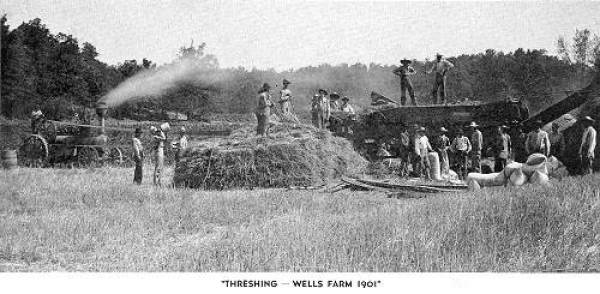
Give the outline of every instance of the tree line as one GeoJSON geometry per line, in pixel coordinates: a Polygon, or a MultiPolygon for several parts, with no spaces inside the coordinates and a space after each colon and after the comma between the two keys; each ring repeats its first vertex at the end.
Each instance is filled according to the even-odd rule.
{"type": "MultiPolygon", "coordinates": [[[[34,109],[40,108],[49,118],[64,119],[93,106],[94,102],[127,79],[142,71],[158,71],[163,67],[148,59],[128,60],[112,65],[99,61],[97,49],[89,42],[80,43],[74,36],[62,33],[53,34],[38,17],[13,29],[8,26],[6,16],[1,17],[2,58],[1,115],[11,118],[25,118],[34,109]]],[[[370,105],[370,92],[375,91],[399,102],[401,81],[392,72],[398,65],[364,64],[324,64],[283,71],[237,68],[220,68],[216,57],[205,53],[206,43],[179,47],[177,59],[195,59],[206,75],[222,78],[214,79],[186,79],[157,97],[143,97],[110,110],[110,116],[117,118],[145,119],[159,118],[169,111],[184,113],[193,118],[201,118],[208,113],[250,113],[254,111],[257,90],[265,82],[279,87],[283,78],[291,80],[294,97],[293,110],[301,115],[309,112],[311,96],[320,88],[348,96],[359,109],[370,105]]],[[[571,39],[559,35],[556,43],[558,55],[551,55],[544,49],[519,49],[507,53],[490,49],[478,54],[468,54],[446,57],[456,66],[449,73],[447,84],[449,102],[457,102],[466,100],[487,102],[508,99],[523,99],[533,112],[584,86],[600,67],[600,37],[586,29],[577,30],[571,39]]],[[[433,63],[429,60],[413,60],[412,65],[418,73],[411,77],[419,104],[431,103],[432,76],[424,73],[433,63]]]]}

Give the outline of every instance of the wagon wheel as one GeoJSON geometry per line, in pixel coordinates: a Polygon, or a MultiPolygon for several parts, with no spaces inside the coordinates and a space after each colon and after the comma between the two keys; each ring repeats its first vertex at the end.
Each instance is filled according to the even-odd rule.
{"type": "Polygon", "coordinates": [[[41,167],[47,161],[49,154],[47,141],[40,135],[31,135],[25,139],[23,143],[19,149],[18,156],[24,166],[33,167],[41,167]]]}
{"type": "Polygon", "coordinates": [[[56,127],[51,121],[45,120],[39,125],[38,132],[43,138],[45,138],[47,142],[53,142],[56,138],[57,131],[56,127]]]}
{"type": "Polygon", "coordinates": [[[97,150],[93,147],[88,146],[84,146],[82,147],[78,147],[77,150],[77,165],[80,167],[95,167],[99,160],[99,155],[97,150]]]}
{"type": "Polygon", "coordinates": [[[113,164],[120,165],[123,163],[123,158],[122,153],[120,149],[116,147],[114,147],[110,149],[109,157],[109,161],[113,164]]]}

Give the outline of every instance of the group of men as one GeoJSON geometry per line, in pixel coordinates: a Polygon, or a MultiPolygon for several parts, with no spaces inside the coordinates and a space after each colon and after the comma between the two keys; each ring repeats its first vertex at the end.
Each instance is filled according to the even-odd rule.
{"type": "MultiPolygon", "coordinates": [[[[443,58],[443,54],[437,53],[436,57],[430,70],[425,72],[428,74],[434,73],[433,86],[431,93],[434,101],[439,104],[446,104],[446,76],[450,69],[454,67],[452,63],[443,58]]],[[[392,72],[400,77],[401,87],[401,104],[406,106],[407,100],[407,91],[410,97],[412,105],[417,105],[412,84],[409,77],[417,72],[415,70],[411,65],[412,61],[405,58],[400,61],[401,66],[392,72]]]]}
{"type": "MultiPolygon", "coordinates": [[[[440,173],[448,174],[451,166],[456,170],[459,178],[464,179],[469,171],[482,172],[481,160],[484,149],[484,139],[477,123],[473,122],[466,127],[470,137],[465,136],[465,130],[458,128],[452,141],[447,136],[448,131],[445,127],[441,127],[431,142],[427,136],[425,127],[416,125],[412,126],[412,135],[407,128],[403,128],[398,139],[388,146],[385,142],[381,142],[377,155],[381,157],[391,157],[390,153],[385,149],[392,149],[400,160],[400,176],[407,176],[409,172],[409,163],[411,163],[415,175],[431,179],[431,164],[428,154],[432,152],[437,152],[440,163],[440,173]],[[453,155],[451,163],[449,154],[453,155]]],[[[541,153],[548,157],[552,155],[560,157],[566,149],[564,139],[557,126],[553,125],[550,135],[542,129],[543,123],[538,120],[534,129],[527,134],[523,133],[521,127],[510,128],[505,125],[496,127],[493,137],[488,143],[487,151],[493,155],[494,161],[493,171],[498,172],[503,170],[510,159],[519,162],[525,162],[528,156],[534,153],[541,153]],[[515,142],[512,141],[509,132],[514,130],[515,142]]],[[[582,119],[584,130],[578,152],[582,167],[581,173],[586,174],[592,173],[596,143],[596,131],[593,126],[594,121],[591,117],[587,116],[582,119]]]]}
{"type": "MultiPolygon", "coordinates": [[[[258,122],[256,132],[257,136],[264,136],[268,135],[270,124],[270,120],[272,113],[272,109],[275,105],[271,99],[271,87],[268,83],[264,83],[260,90],[258,92],[258,101],[255,113],[258,122]]],[[[297,122],[297,119],[294,115],[292,109],[293,108],[292,91],[288,88],[291,83],[288,79],[283,79],[283,86],[280,92],[280,98],[278,102],[280,106],[279,112],[281,119],[297,122]]]]}
{"type": "Polygon", "coordinates": [[[319,129],[324,129],[327,127],[333,132],[349,133],[351,130],[351,124],[354,118],[355,110],[349,102],[350,98],[346,96],[342,96],[340,104],[340,95],[336,92],[329,94],[327,90],[323,89],[319,89],[317,94],[314,95],[311,104],[312,125],[319,129]]]}
{"type": "MultiPolygon", "coordinates": [[[[168,124],[164,124],[158,127],[152,126],[150,128],[150,132],[152,136],[152,152],[155,165],[153,180],[154,185],[158,186],[162,186],[162,176],[164,165],[164,159],[165,155],[164,150],[167,139],[166,133],[169,127],[168,124]]],[[[144,149],[141,139],[143,133],[142,128],[137,127],[135,131],[132,141],[133,159],[135,163],[134,176],[134,183],[141,184],[143,177],[143,164],[145,156],[144,149]]],[[[188,140],[185,127],[181,126],[179,130],[179,137],[175,140],[171,142],[171,146],[175,154],[175,162],[179,161],[183,152],[188,146],[188,140]]]]}

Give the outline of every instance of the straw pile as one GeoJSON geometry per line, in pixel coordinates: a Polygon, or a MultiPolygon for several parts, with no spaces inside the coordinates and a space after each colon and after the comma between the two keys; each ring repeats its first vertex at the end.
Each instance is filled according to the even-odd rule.
{"type": "Polygon", "coordinates": [[[218,189],[268,187],[312,186],[322,184],[329,179],[340,177],[345,174],[360,172],[366,165],[366,161],[355,152],[350,142],[343,138],[333,137],[327,132],[319,131],[310,126],[282,123],[271,127],[271,138],[259,138],[254,135],[255,130],[251,127],[242,128],[233,132],[230,137],[207,143],[203,146],[194,147],[187,150],[175,170],[174,180],[175,186],[206,189],[218,189]]]}

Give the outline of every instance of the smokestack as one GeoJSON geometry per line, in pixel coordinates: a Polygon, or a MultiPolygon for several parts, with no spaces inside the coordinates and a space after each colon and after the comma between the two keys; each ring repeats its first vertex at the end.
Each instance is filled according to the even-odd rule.
{"type": "Polygon", "coordinates": [[[104,135],[105,133],[105,122],[104,117],[106,116],[108,107],[106,103],[101,101],[96,103],[96,114],[99,116],[100,120],[101,131],[101,135],[104,135]]]}

